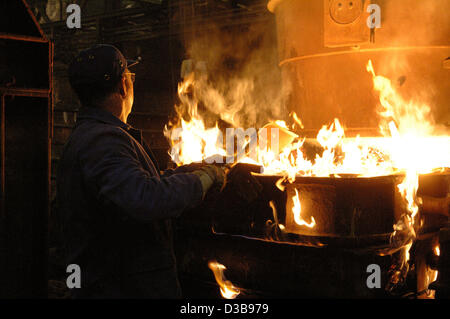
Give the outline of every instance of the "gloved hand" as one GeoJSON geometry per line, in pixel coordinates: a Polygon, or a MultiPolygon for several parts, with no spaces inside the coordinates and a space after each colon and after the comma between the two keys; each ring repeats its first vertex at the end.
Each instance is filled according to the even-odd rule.
{"type": "Polygon", "coordinates": [[[228,172],[226,176],[226,180],[224,188],[224,191],[229,191],[238,196],[248,203],[254,201],[258,196],[262,192],[263,188],[259,181],[250,172],[260,172],[261,167],[257,165],[254,165],[242,163],[238,163],[231,168],[228,172]]]}
{"type": "Polygon", "coordinates": [[[203,167],[209,165],[213,165],[216,163],[220,165],[226,163],[226,157],[225,157],[221,155],[214,155],[205,159],[201,162],[195,162],[188,164],[180,166],[173,170],[173,172],[177,174],[180,173],[185,173],[192,172],[198,170],[199,170],[203,167]]]}
{"type": "Polygon", "coordinates": [[[177,174],[184,173],[190,173],[200,169],[206,165],[207,164],[205,164],[201,162],[199,163],[195,162],[193,163],[192,163],[184,165],[178,167],[173,170],[173,173],[177,174]]]}
{"type": "Polygon", "coordinates": [[[204,198],[209,189],[214,185],[218,185],[221,189],[225,181],[225,172],[224,167],[215,165],[204,165],[196,170],[191,172],[199,177],[202,184],[203,192],[203,198],[204,198]]]}

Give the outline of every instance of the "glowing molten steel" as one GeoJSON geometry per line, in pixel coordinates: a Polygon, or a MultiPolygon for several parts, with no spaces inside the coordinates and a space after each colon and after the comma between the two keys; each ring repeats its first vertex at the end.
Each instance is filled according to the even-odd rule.
{"type": "Polygon", "coordinates": [[[212,270],[217,283],[220,287],[221,295],[226,299],[235,299],[240,293],[240,292],[239,288],[235,287],[232,283],[225,278],[224,273],[223,273],[226,268],[225,266],[215,261],[210,261],[208,264],[209,268],[212,270]]]}

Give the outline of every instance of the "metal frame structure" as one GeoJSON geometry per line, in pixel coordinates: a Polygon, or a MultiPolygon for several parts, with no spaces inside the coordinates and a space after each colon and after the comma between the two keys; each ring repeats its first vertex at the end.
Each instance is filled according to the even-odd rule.
{"type": "MultiPolygon", "coordinates": [[[[5,234],[2,242],[5,246],[0,252],[1,256],[0,297],[10,298],[25,297],[47,297],[47,242],[50,188],[51,159],[50,161],[53,113],[52,71],[53,65],[53,44],[45,35],[25,0],[17,0],[13,2],[8,2],[2,10],[4,15],[10,15],[17,20],[17,33],[0,31],[0,40],[5,42],[7,60],[0,63],[2,67],[10,68],[13,81],[0,81],[1,120],[0,133],[1,152],[0,157],[0,194],[1,198],[0,217],[0,225],[5,234]],[[8,142],[8,133],[13,141],[15,134],[21,134],[20,141],[26,141],[25,145],[13,146],[18,148],[22,147],[30,150],[39,150],[39,154],[29,154],[41,159],[46,159],[46,167],[43,161],[20,170],[21,163],[26,163],[27,158],[12,158],[17,154],[9,156],[8,144],[16,141],[8,142]],[[11,59],[18,46],[29,52],[23,56],[34,55],[37,49],[36,57],[47,56],[49,60],[35,61],[23,61],[12,66],[11,59]],[[20,194],[19,190],[28,182],[33,185],[46,185],[46,189],[37,190],[36,194],[20,194]],[[8,180],[6,165],[8,163],[21,162],[14,165],[17,170],[17,179],[8,180]],[[14,115],[14,120],[8,128],[8,112],[15,106],[20,106],[21,111],[14,115]],[[33,72],[34,65],[39,69],[48,65],[48,74],[41,74],[37,81],[33,72]],[[34,207],[30,210],[21,209],[20,201],[29,201],[28,207],[34,207]],[[26,21],[31,31],[20,33],[23,29],[22,21],[26,21]],[[34,119],[35,108],[40,108],[41,117],[34,119]],[[16,75],[25,79],[16,83],[16,75]],[[14,126],[15,121],[21,121],[25,124],[14,126]],[[38,139],[28,138],[39,133],[38,139]],[[27,125],[36,121],[36,127],[27,125]],[[35,146],[37,139],[40,144],[35,146]],[[14,207],[13,212],[8,209],[14,207]],[[35,44],[41,44],[38,48],[35,44]],[[22,230],[23,234],[18,235],[22,230]]],[[[16,26],[9,24],[8,29],[16,26]]]]}

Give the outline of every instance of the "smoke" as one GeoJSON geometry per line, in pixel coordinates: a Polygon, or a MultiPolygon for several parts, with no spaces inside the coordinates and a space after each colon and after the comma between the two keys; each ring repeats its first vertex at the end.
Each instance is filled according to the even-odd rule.
{"type": "MultiPolygon", "coordinates": [[[[447,21],[450,17],[449,0],[371,0],[380,5],[382,18],[381,29],[377,31],[380,38],[388,39],[387,47],[404,47],[409,49],[387,52],[377,59],[377,73],[391,79],[399,92],[406,101],[431,108],[428,113],[423,115],[425,120],[435,127],[435,134],[441,134],[448,131],[443,125],[450,122],[450,114],[448,110],[448,84],[448,76],[442,65],[443,61],[448,55],[448,49],[450,34],[450,25],[447,21]]],[[[374,42],[377,43],[377,35],[374,42]]]]}
{"type": "Polygon", "coordinates": [[[447,41],[450,34],[450,25],[448,21],[450,14],[448,11],[449,5],[448,0],[372,0],[372,3],[380,4],[382,21],[381,26],[389,35],[390,43],[398,45],[430,45],[443,44],[447,41]]]}
{"type": "Polygon", "coordinates": [[[275,33],[276,29],[274,21],[273,23],[256,24],[244,26],[223,27],[211,26],[201,33],[196,33],[186,40],[186,51],[189,59],[206,64],[206,70],[196,71],[194,83],[192,87],[194,98],[198,101],[200,110],[205,109],[207,113],[216,115],[222,120],[236,127],[261,127],[272,119],[282,119],[285,115],[284,104],[288,91],[282,84],[280,70],[278,66],[277,46],[275,33]]]}

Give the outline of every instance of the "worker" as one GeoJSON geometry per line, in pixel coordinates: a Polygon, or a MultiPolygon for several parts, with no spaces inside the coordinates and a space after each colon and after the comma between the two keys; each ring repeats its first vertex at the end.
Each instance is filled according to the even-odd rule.
{"type": "Polygon", "coordinates": [[[65,146],[57,171],[57,202],[63,240],[63,249],[67,265],[73,264],[79,267],[81,279],[80,286],[72,289],[72,297],[77,298],[178,298],[182,296],[177,274],[172,238],[171,220],[186,210],[199,204],[213,185],[222,186],[225,179],[224,168],[214,165],[193,165],[194,169],[170,170],[160,173],[153,154],[145,142],[140,131],[126,123],[132,108],[134,96],[133,90],[134,74],[130,72],[134,62],[127,60],[116,47],[109,45],[96,45],[79,53],[69,68],[69,80],[82,105],[77,117],[76,125],[65,146]]]}

